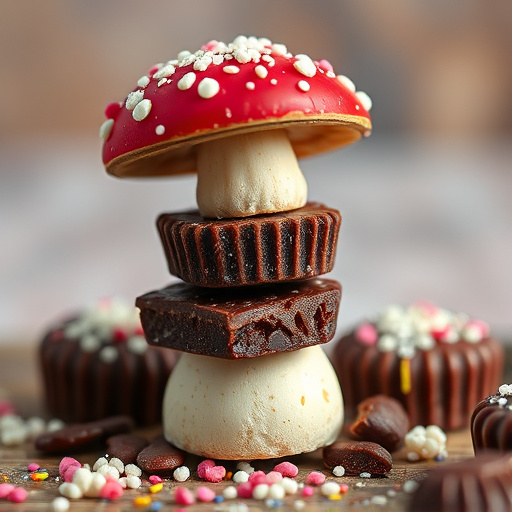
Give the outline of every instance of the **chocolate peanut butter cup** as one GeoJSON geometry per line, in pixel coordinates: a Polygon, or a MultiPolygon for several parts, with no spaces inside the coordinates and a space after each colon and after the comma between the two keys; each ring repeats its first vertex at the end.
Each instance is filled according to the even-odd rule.
{"type": "Polygon", "coordinates": [[[341,294],[341,285],[333,280],[317,278],[269,286],[232,288],[228,290],[200,288],[184,283],[175,284],[160,290],[151,292],[137,298],[136,305],[140,308],[142,325],[149,344],[207,356],[232,359],[262,356],[267,354],[297,350],[309,346],[329,342],[334,335],[341,294]]]}
{"type": "Polygon", "coordinates": [[[196,211],[161,214],[156,222],[168,264],[170,273],[191,284],[206,287],[227,287],[270,283],[315,277],[330,272],[333,268],[341,216],[338,211],[318,203],[309,203],[303,207],[292,211],[234,219],[205,219],[196,211]]]}

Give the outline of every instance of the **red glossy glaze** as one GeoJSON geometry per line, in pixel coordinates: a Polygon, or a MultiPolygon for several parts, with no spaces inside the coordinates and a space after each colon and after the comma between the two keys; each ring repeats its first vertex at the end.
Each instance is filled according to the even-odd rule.
{"type": "Polygon", "coordinates": [[[265,128],[290,128],[290,138],[299,157],[312,154],[352,142],[371,129],[370,117],[356,95],[338,80],[325,61],[315,62],[316,74],[308,78],[294,67],[297,58],[289,54],[283,55],[272,51],[269,46],[267,50],[274,61],[274,65],[263,59],[242,64],[234,58],[210,65],[203,71],[194,71],[193,64],[178,67],[169,78],[170,82],[159,85],[160,79],[153,78],[154,68],[150,72],[148,85],[134,89],[144,92],[144,99],[151,100],[151,111],[142,121],[136,121],[123,102],[121,109],[107,109],[106,115],[115,121],[103,147],[103,160],[109,172],[121,176],[168,174],[193,171],[195,167],[193,153],[189,147],[202,141],[234,133],[258,130],[265,128]],[[206,77],[216,80],[221,88],[215,96],[205,99],[198,92],[199,83],[206,77]],[[196,80],[188,90],[179,90],[177,83],[188,72],[195,72],[196,80]],[[254,69],[262,65],[269,73],[261,79],[254,69]],[[224,71],[225,66],[237,66],[240,71],[234,75],[224,71]],[[306,92],[300,88],[299,81],[305,81],[311,87],[306,92]],[[247,87],[248,82],[254,84],[253,90],[247,87]],[[301,132],[295,129],[303,125],[305,129],[301,132]]]}

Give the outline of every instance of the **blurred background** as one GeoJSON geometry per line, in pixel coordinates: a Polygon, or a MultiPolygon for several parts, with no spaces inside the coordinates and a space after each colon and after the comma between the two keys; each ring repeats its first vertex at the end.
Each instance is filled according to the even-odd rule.
{"type": "Polygon", "coordinates": [[[407,304],[418,299],[429,299],[452,310],[462,311],[489,321],[497,336],[512,341],[512,57],[512,3],[504,1],[425,2],[402,0],[319,0],[262,0],[253,3],[236,0],[182,0],[145,2],[130,0],[2,0],[0,22],[0,74],[2,95],[0,121],[0,343],[37,344],[44,330],[59,317],[105,296],[120,295],[130,299],[171,282],[154,223],[159,212],[186,209],[195,205],[195,176],[153,181],[119,180],[106,175],[100,157],[99,129],[107,103],[122,100],[151,65],[175,57],[181,49],[195,50],[212,38],[230,43],[238,34],[264,36],[287,45],[290,51],[329,60],[338,74],[346,74],[373,99],[373,136],[346,149],[302,161],[310,196],[342,211],[343,219],[334,277],[345,287],[338,325],[340,332],[391,303],[407,304]]]}

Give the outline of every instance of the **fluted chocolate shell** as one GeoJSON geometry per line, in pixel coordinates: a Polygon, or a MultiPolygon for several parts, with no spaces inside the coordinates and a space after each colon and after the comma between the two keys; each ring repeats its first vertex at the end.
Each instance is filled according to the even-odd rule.
{"type": "Polygon", "coordinates": [[[402,393],[400,367],[401,359],[395,351],[383,352],[374,345],[366,345],[357,341],[353,332],[341,338],[335,345],[331,359],[337,373],[344,396],[347,419],[355,416],[358,403],[374,394],[384,394],[397,399],[403,404],[409,416],[411,425],[426,425],[435,424],[446,430],[469,427],[470,419],[475,403],[494,392],[501,382],[503,367],[503,349],[499,342],[492,338],[486,338],[476,344],[463,341],[455,343],[440,343],[430,350],[417,350],[410,362],[410,390],[407,394],[402,393]]]}
{"type": "Polygon", "coordinates": [[[143,353],[131,351],[127,343],[123,342],[110,345],[117,353],[115,360],[108,360],[101,356],[101,351],[84,351],[78,338],[65,337],[65,326],[73,320],[69,320],[48,332],[41,343],[39,350],[40,365],[42,370],[45,398],[48,411],[54,416],[68,423],[79,423],[92,421],[115,415],[127,415],[133,418],[138,425],[148,425],[155,424],[161,420],[161,405],[167,380],[179,356],[176,352],[148,346],[143,353]]]}
{"type": "Polygon", "coordinates": [[[331,272],[334,263],[341,216],[338,211],[318,203],[308,203],[302,208],[286,212],[233,219],[205,219],[196,211],[161,214],[157,220],[157,225],[168,264],[170,273],[191,284],[206,287],[228,287],[261,284],[309,278],[331,272]]]}
{"type": "Polygon", "coordinates": [[[141,323],[148,343],[196,354],[231,359],[257,357],[269,354],[291,351],[330,341],[334,335],[341,296],[341,286],[337,281],[319,278],[274,285],[215,290],[197,287],[186,283],[179,283],[146,294],[137,298],[136,303],[140,310],[141,323]]]}
{"type": "Polygon", "coordinates": [[[502,397],[497,395],[493,395],[483,400],[478,403],[473,412],[471,419],[471,432],[474,450],[476,454],[489,449],[497,450],[503,452],[508,452],[512,451],[512,408],[512,400],[508,400],[512,397],[502,397]],[[501,397],[507,403],[502,405],[498,401],[501,397]]]}
{"type": "Polygon", "coordinates": [[[500,511],[504,512],[512,510],[512,467],[509,456],[497,453],[485,453],[472,458],[441,465],[431,469],[410,499],[408,510],[412,512],[495,512],[500,511]]]}

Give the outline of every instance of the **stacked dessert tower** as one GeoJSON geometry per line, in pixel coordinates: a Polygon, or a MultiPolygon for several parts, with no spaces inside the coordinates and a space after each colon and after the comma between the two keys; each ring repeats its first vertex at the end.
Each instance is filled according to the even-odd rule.
{"type": "Polygon", "coordinates": [[[343,76],[336,75],[327,60],[315,61],[303,54],[291,55],[285,46],[265,39],[239,36],[230,45],[212,40],[195,53],[180,52],[177,58],[151,68],[123,103],[109,104],[101,131],[104,142],[103,158],[108,172],[119,177],[161,175],[198,171],[197,210],[159,216],[157,223],[170,272],[184,281],[144,295],[136,299],[148,344],[180,350],[182,355],[169,380],[163,403],[164,436],[174,445],[192,453],[216,459],[246,459],[271,458],[312,451],[335,440],[343,423],[343,402],[338,380],[320,345],[334,337],[342,288],[336,281],[317,277],[332,270],[341,218],[337,211],[318,203],[307,203],[307,186],[296,159],[354,142],[370,132],[369,98],[343,76]]]}

